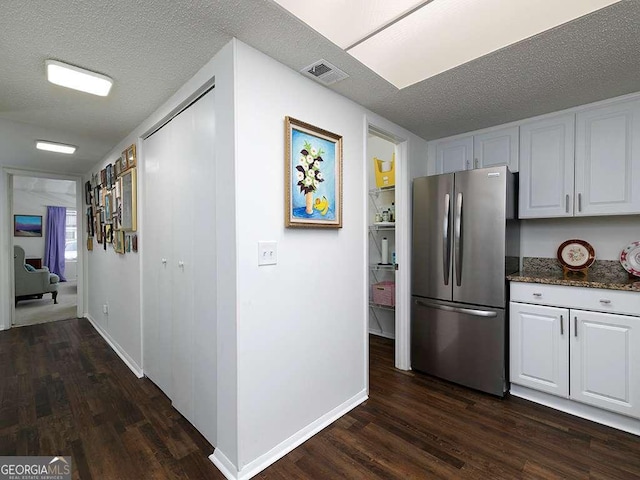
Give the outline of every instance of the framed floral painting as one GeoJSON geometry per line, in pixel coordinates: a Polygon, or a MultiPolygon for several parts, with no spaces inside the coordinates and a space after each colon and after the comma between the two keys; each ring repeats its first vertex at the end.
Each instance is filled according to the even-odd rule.
{"type": "Polygon", "coordinates": [[[284,121],[286,126],[285,133],[286,151],[285,160],[285,227],[307,227],[342,228],[342,136],[327,131],[287,116],[284,121]]]}

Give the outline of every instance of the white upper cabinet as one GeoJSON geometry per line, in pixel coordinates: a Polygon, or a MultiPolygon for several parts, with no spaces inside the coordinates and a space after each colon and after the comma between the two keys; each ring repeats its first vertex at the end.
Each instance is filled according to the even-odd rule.
{"type": "Polygon", "coordinates": [[[517,172],[519,164],[519,138],[518,134],[519,130],[517,126],[514,126],[485,132],[480,134],[474,135],[474,168],[482,168],[507,165],[511,172],[517,172]]]}
{"type": "Polygon", "coordinates": [[[574,129],[575,115],[569,114],[531,122],[520,126],[520,171],[519,214],[520,218],[560,217],[573,215],[574,171],[574,129]]]}
{"type": "Polygon", "coordinates": [[[600,107],[580,112],[576,115],[575,215],[603,215],[640,213],[640,134],[640,100],[600,107]]]}
{"type": "Polygon", "coordinates": [[[473,160],[473,136],[469,136],[448,140],[440,141],[436,143],[436,172],[439,174],[444,173],[448,173],[465,170],[473,168],[472,162],[473,160]]]}
{"type": "Polygon", "coordinates": [[[518,172],[518,126],[494,129],[473,135],[436,141],[435,145],[436,157],[436,173],[440,174],[472,169],[507,165],[512,172],[518,172]]]}

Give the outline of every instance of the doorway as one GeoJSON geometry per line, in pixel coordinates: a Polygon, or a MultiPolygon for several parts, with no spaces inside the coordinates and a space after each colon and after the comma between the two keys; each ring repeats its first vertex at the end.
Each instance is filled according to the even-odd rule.
{"type": "Polygon", "coordinates": [[[407,143],[405,139],[369,123],[366,138],[366,159],[365,168],[368,191],[367,210],[367,239],[369,291],[368,320],[368,332],[370,336],[370,355],[376,355],[375,349],[393,349],[394,367],[402,369],[409,369],[409,335],[408,270],[409,248],[408,242],[409,206],[407,193],[409,189],[404,186],[408,178],[406,171],[407,143]]]}
{"type": "Polygon", "coordinates": [[[78,278],[79,248],[81,235],[78,211],[77,184],[76,180],[68,180],[38,177],[27,173],[10,175],[12,239],[14,296],[12,319],[12,327],[31,325],[78,317],[78,278]],[[50,234],[55,229],[59,231],[55,241],[50,234]],[[55,207],[55,223],[53,210],[48,207],[55,207]],[[45,255],[47,251],[58,253],[45,255]]]}

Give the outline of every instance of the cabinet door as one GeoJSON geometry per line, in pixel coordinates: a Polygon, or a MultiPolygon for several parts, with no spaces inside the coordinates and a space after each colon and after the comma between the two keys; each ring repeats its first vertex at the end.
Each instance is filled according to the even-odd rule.
{"type": "Polygon", "coordinates": [[[571,310],[571,373],[571,398],[578,401],[631,416],[640,417],[640,317],[636,317],[576,310],[571,310]]]}
{"type": "Polygon", "coordinates": [[[577,114],[576,119],[576,158],[575,173],[576,215],[596,215],[640,213],[640,152],[640,100],[588,110],[577,114]]]}
{"type": "Polygon", "coordinates": [[[517,126],[512,127],[495,130],[480,134],[474,136],[474,168],[481,168],[506,165],[511,172],[518,172],[519,144],[519,131],[517,126]]]}
{"type": "Polygon", "coordinates": [[[473,158],[473,135],[460,138],[441,141],[436,144],[436,170],[438,174],[455,172],[474,168],[472,164],[473,158]]]}
{"type": "Polygon", "coordinates": [[[570,114],[537,121],[521,125],[520,130],[520,179],[519,214],[520,218],[564,217],[573,215],[574,157],[574,124],[575,116],[570,114]]]}
{"type": "Polygon", "coordinates": [[[524,304],[510,302],[510,382],[556,395],[567,397],[569,393],[569,347],[568,309],[524,304]]]}

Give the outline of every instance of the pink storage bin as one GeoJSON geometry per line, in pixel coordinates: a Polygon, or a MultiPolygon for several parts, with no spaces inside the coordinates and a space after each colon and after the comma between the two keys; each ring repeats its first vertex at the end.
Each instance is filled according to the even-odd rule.
{"type": "Polygon", "coordinates": [[[372,294],[373,302],[380,305],[391,306],[392,308],[395,304],[395,282],[391,281],[386,281],[378,283],[372,285],[372,294]]]}

